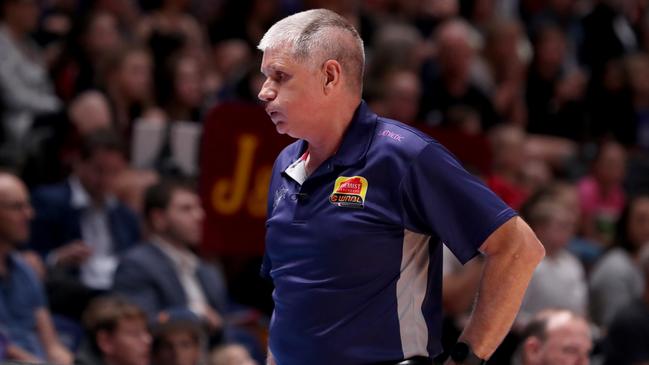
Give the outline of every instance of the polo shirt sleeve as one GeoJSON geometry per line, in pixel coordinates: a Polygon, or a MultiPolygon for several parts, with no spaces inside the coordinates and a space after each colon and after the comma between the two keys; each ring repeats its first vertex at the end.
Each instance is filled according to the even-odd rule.
{"type": "Polygon", "coordinates": [[[478,249],[491,233],[517,214],[494,193],[475,177],[466,171],[450,152],[436,142],[429,142],[412,162],[401,182],[399,192],[401,203],[403,224],[406,229],[435,236],[441,240],[463,264],[478,254],[478,249]]]}

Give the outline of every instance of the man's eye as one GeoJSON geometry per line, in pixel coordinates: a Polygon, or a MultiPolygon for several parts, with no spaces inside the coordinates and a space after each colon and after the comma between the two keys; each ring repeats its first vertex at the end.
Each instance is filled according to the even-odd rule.
{"type": "Polygon", "coordinates": [[[285,81],[286,81],[287,77],[287,75],[285,73],[281,72],[277,72],[275,75],[276,80],[280,82],[285,81]]]}

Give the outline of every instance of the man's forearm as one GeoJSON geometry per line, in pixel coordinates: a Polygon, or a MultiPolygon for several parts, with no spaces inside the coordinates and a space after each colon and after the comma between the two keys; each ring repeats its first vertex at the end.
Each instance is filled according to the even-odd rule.
{"type": "Polygon", "coordinates": [[[544,250],[534,235],[524,222],[519,221],[517,225],[524,225],[522,232],[518,231],[516,235],[505,236],[505,239],[523,242],[512,245],[513,249],[500,249],[487,255],[474,310],[468,323],[460,337],[460,339],[470,344],[475,354],[485,359],[491,356],[508,332],[518,312],[524,295],[535,268],[543,257],[544,250]]]}
{"type": "Polygon", "coordinates": [[[5,355],[6,359],[20,361],[24,362],[37,363],[42,361],[37,357],[17,346],[12,344],[10,344],[6,347],[6,351],[5,355]]]}

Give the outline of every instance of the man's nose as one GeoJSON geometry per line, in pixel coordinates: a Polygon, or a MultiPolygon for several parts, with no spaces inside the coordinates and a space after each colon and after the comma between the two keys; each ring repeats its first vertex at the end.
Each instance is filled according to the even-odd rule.
{"type": "Polygon", "coordinates": [[[271,101],[276,97],[276,92],[270,86],[268,81],[266,81],[262,86],[260,91],[258,95],[258,98],[262,101],[266,102],[271,101]]]}

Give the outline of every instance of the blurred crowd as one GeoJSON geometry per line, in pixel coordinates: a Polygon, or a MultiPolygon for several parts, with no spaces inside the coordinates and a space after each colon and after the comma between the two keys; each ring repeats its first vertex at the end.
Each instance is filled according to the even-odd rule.
{"type": "MultiPolygon", "coordinates": [[[[171,157],[170,129],[181,124],[200,129],[211,109],[238,101],[258,109],[257,93],[261,84],[259,40],[273,22],[302,9],[326,7],[348,18],[360,30],[367,56],[363,97],[376,113],[415,126],[441,141],[474,173],[526,219],[544,245],[548,255],[537,268],[512,331],[490,363],[537,365],[592,364],[649,365],[649,0],[0,0],[0,327],[0,360],[111,365],[244,365],[264,362],[268,293],[238,281],[234,286],[216,259],[199,255],[204,212],[195,182],[202,166],[187,169],[171,157]],[[144,164],[139,154],[146,142],[137,132],[149,128],[164,131],[160,145],[144,164]],[[244,293],[245,305],[231,296],[232,292],[244,293]]],[[[482,264],[480,257],[463,267],[446,251],[444,259],[444,342],[452,345],[470,311],[482,264]]]]}

